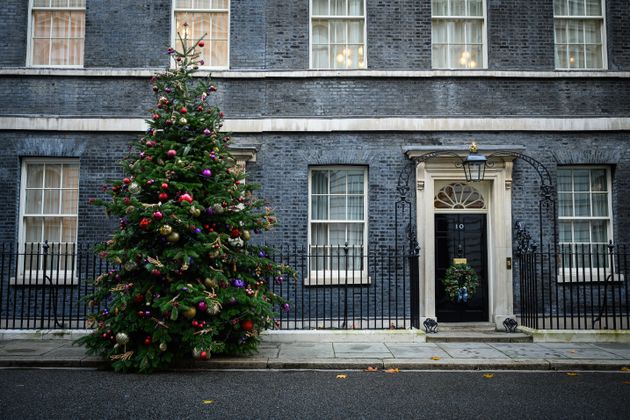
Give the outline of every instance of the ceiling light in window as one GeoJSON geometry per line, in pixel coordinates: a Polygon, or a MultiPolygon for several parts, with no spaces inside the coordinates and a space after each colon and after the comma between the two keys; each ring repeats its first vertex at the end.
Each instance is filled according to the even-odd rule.
{"type": "Polygon", "coordinates": [[[339,53],[338,55],[337,53],[336,59],[339,64],[343,63],[344,59],[344,57],[343,53],[339,53]]]}

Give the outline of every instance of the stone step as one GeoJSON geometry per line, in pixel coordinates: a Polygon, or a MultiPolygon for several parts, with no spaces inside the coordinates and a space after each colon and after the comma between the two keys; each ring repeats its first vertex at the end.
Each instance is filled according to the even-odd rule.
{"type": "Polygon", "coordinates": [[[439,328],[437,329],[441,332],[454,331],[466,331],[491,332],[496,330],[495,324],[490,322],[474,322],[476,323],[464,322],[458,323],[452,322],[454,323],[439,323],[439,328]]]}
{"type": "Polygon", "coordinates": [[[502,342],[503,343],[522,343],[533,342],[532,337],[526,334],[520,333],[509,333],[493,331],[443,331],[441,330],[437,333],[431,333],[426,335],[426,341],[435,343],[444,342],[459,342],[482,343],[502,342]]]}

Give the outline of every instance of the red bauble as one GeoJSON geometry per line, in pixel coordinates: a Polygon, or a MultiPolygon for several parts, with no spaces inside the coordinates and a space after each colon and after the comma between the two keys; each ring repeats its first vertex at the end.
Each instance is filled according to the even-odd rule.
{"type": "Polygon", "coordinates": [[[169,184],[165,183],[163,183],[162,182],[161,187],[163,190],[167,190],[169,188],[169,184]]]}
{"type": "Polygon", "coordinates": [[[185,201],[189,203],[192,203],[193,199],[191,195],[187,193],[183,194],[179,197],[179,202],[181,202],[185,201]]]}
{"type": "Polygon", "coordinates": [[[152,117],[153,120],[159,120],[160,116],[159,114],[153,114],[152,117]]]}
{"type": "Polygon", "coordinates": [[[249,331],[253,330],[254,326],[254,322],[251,320],[245,320],[241,322],[241,328],[245,331],[249,331]]]}
{"type": "Polygon", "coordinates": [[[234,238],[238,238],[240,235],[240,230],[235,228],[231,230],[231,237],[234,238]]]}
{"type": "Polygon", "coordinates": [[[141,294],[137,294],[139,295],[134,296],[134,303],[138,304],[142,302],[144,300],[144,296],[141,294]]]}
{"type": "Polygon", "coordinates": [[[207,353],[206,351],[202,351],[200,354],[201,361],[202,360],[207,360],[207,353]]]}
{"type": "Polygon", "coordinates": [[[127,185],[129,185],[131,183],[131,179],[126,177],[126,178],[123,179],[123,183],[127,185]]]}
{"type": "Polygon", "coordinates": [[[152,340],[151,336],[147,336],[144,341],[144,344],[148,346],[149,345],[151,344],[152,340]]]}
{"type": "Polygon", "coordinates": [[[157,211],[153,213],[153,219],[157,221],[162,220],[163,216],[163,214],[159,211],[157,211]]]}
{"type": "Polygon", "coordinates": [[[186,107],[182,107],[180,111],[182,114],[186,114],[188,112],[186,107]]]}
{"type": "Polygon", "coordinates": [[[176,150],[172,149],[171,149],[167,151],[167,156],[170,158],[172,158],[176,156],[177,154],[176,150]]]}
{"type": "Polygon", "coordinates": [[[204,41],[199,41],[199,44],[198,42],[199,47],[204,47],[205,45],[204,41]]]}
{"type": "Polygon", "coordinates": [[[164,202],[168,200],[168,194],[166,193],[160,193],[159,196],[159,200],[162,202],[164,202]]]}
{"type": "Polygon", "coordinates": [[[160,270],[156,269],[153,269],[151,273],[153,273],[151,274],[157,277],[161,276],[161,274],[160,270]]]}
{"type": "Polygon", "coordinates": [[[140,318],[143,318],[145,314],[144,315],[144,311],[138,311],[137,314],[140,318]]]}
{"type": "Polygon", "coordinates": [[[144,230],[147,230],[149,227],[151,223],[151,220],[147,218],[142,218],[139,223],[139,227],[144,230]]]}
{"type": "Polygon", "coordinates": [[[203,105],[202,107],[201,105],[197,107],[197,111],[200,112],[204,111],[203,110],[203,105]]]}

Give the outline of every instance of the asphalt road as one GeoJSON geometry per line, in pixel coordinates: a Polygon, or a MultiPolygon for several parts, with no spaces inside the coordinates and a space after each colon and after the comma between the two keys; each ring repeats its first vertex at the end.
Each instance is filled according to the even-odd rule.
{"type": "Polygon", "coordinates": [[[272,418],[285,419],[308,418],[396,418],[472,418],[495,419],[524,418],[532,419],[591,418],[604,419],[630,419],[630,372],[595,373],[586,371],[571,375],[561,372],[493,372],[490,378],[486,372],[420,372],[402,371],[398,373],[347,371],[226,371],[165,373],[150,375],[125,375],[93,370],[22,370],[0,369],[0,418],[5,419],[62,419],[141,418],[145,419],[222,418],[272,418]],[[347,378],[337,378],[340,373],[347,378]]]}

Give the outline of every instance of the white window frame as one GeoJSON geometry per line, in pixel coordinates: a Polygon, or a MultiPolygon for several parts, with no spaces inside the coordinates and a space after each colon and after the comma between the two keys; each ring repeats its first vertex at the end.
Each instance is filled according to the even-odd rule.
{"type": "MultiPolygon", "coordinates": [[[[558,166],[558,170],[605,170],[607,179],[607,196],[608,217],[598,216],[594,217],[590,216],[560,216],[558,207],[558,222],[567,221],[579,221],[602,220],[608,221],[607,230],[607,237],[610,241],[614,236],[613,228],[614,220],[612,202],[612,197],[613,189],[611,168],[607,166],[599,165],[558,166]]],[[[606,265],[602,267],[577,267],[573,261],[570,268],[564,268],[562,259],[558,261],[558,270],[557,281],[561,283],[580,282],[601,282],[606,280],[606,276],[610,273],[610,263],[608,254],[604,257],[607,258],[606,265]]],[[[571,242],[559,242],[559,252],[562,252],[563,246],[575,247],[576,252],[581,252],[581,243],[571,242]]],[[[614,281],[622,281],[624,277],[616,272],[614,281]]],[[[584,248],[590,249],[594,244],[591,242],[584,244],[584,248]]],[[[556,194],[560,194],[559,187],[556,194]]],[[[589,188],[589,196],[592,194],[589,188]]]]}
{"type": "MultiPolygon", "coordinates": [[[[310,265],[310,259],[308,262],[308,277],[304,279],[304,285],[309,286],[336,285],[340,286],[351,285],[359,285],[370,284],[371,280],[368,275],[368,199],[369,171],[367,166],[351,165],[326,165],[322,166],[315,166],[309,167],[308,178],[308,256],[312,254],[311,248],[312,238],[312,229],[313,223],[318,223],[312,219],[312,175],[314,171],[347,170],[353,170],[361,169],[364,171],[363,198],[363,221],[355,221],[331,219],[319,222],[332,224],[333,223],[362,223],[364,227],[363,232],[363,247],[349,246],[349,257],[358,250],[362,253],[362,270],[343,270],[339,269],[335,270],[311,270],[310,265]]],[[[343,244],[339,246],[343,249],[343,244]]]]}
{"type": "MultiPolygon", "coordinates": [[[[351,16],[329,15],[313,15],[313,0],[309,0],[309,68],[313,70],[323,70],[346,71],[362,71],[368,69],[368,54],[367,31],[367,7],[366,0],[363,0],[363,16],[351,16]],[[344,21],[352,20],[363,21],[363,32],[364,67],[348,68],[320,67],[315,67],[313,61],[313,20],[325,20],[339,20],[344,21]]],[[[329,55],[330,53],[330,42],[329,44],[329,55]]]]}
{"type": "MultiPolygon", "coordinates": [[[[554,30],[553,34],[554,40],[554,66],[556,70],[567,71],[598,71],[607,70],[608,66],[607,51],[606,24],[606,0],[601,0],[601,16],[579,15],[555,15],[555,4],[552,4],[554,21],[554,30]],[[573,68],[569,67],[558,67],[558,63],[555,62],[557,44],[556,35],[556,22],[559,20],[597,20],[601,21],[601,36],[602,42],[601,46],[602,50],[602,67],[577,67],[573,68]]],[[[568,0],[561,0],[566,2],[568,0]]]]}
{"type": "MultiPolygon", "coordinates": [[[[59,165],[78,165],[80,175],[80,163],[79,159],[73,158],[24,158],[21,163],[20,193],[19,206],[19,230],[18,234],[19,242],[18,248],[20,256],[17,262],[18,265],[17,276],[10,279],[10,284],[23,285],[42,285],[51,286],[52,284],[44,279],[44,275],[49,274],[52,270],[44,270],[37,268],[25,271],[25,253],[30,252],[31,248],[26,246],[26,228],[25,224],[26,212],[26,196],[27,174],[27,166],[36,164],[59,165]]],[[[78,284],[77,270],[67,269],[58,271],[53,268],[52,272],[56,276],[52,279],[54,285],[65,286],[78,284]]],[[[62,214],[54,215],[54,217],[76,217],[77,225],[73,242],[49,242],[50,246],[62,244],[73,244],[76,253],[76,246],[78,242],[79,208],[79,199],[80,187],[78,184],[77,189],[77,214],[62,214]]],[[[76,254],[75,260],[71,262],[71,267],[76,268],[76,254]]],[[[40,253],[44,249],[40,247],[40,253]]],[[[78,181],[80,185],[80,177],[78,181]]]]}
{"type": "MultiPolygon", "coordinates": [[[[435,70],[437,69],[469,71],[488,69],[488,55],[487,48],[488,50],[487,33],[487,7],[486,0],[482,0],[482,16],[477,16],[439,15],[433,15],[433,5],[431,0],[431,5],[431,54],[432,58],[431,63],[431,68],[435,70]],[[482,58],[483,62],[473,68],[466,68],[449,66],[443,67],[435,67],[433,64],[433,24],[434,20],[449,20],[453,21],[460,20],[466,20],[470,21],[475,20],[482,20],[482,58]]],[[[450,10],[450,1],[448,7],[450,10]]]]}
{"type": "MultiPolygon", "coordinates": [[[[27,52],[27,56],[26,63],[27,67],[42,68],[84,68],[85,52],[85,43],[83,50],[82,64],[78,65],[55,65],[33,64],[33,45],[34,27],[33,10],[46,10],[83,11],[87,18],[86,7],[34,7],[34,0],[29,0],[28,9],[28,21],[27,52]]],[[[83,38],[85,42],[86,28],[87,20],[84,26],[83,38]]]]}
{"type": "MultiPolygon", "coordinates": [[[[226,66],[215,66],[204,64],[203,66],[199,66],[200,69],[209,70],[229,70],[230,66],[231,33],[231,12],[232,0],[229,0],[229,4],[227,10],[223,9],[182,9],[181,12],[196,13],[223,13],[227,14],[227,20],[228,24],[227,29],[227,49],[226,66]]],[[[177,34],[177,29],[176,12],[180,11],[176,7],[177,0],[171,0],[171,46],[179,51],[182,48],[177,34]]],[[[171,59],[171,64],[174,65],[174,63],[171,59]]],[[[207,43],[207,38],[203,40],[207,43]]]]}

